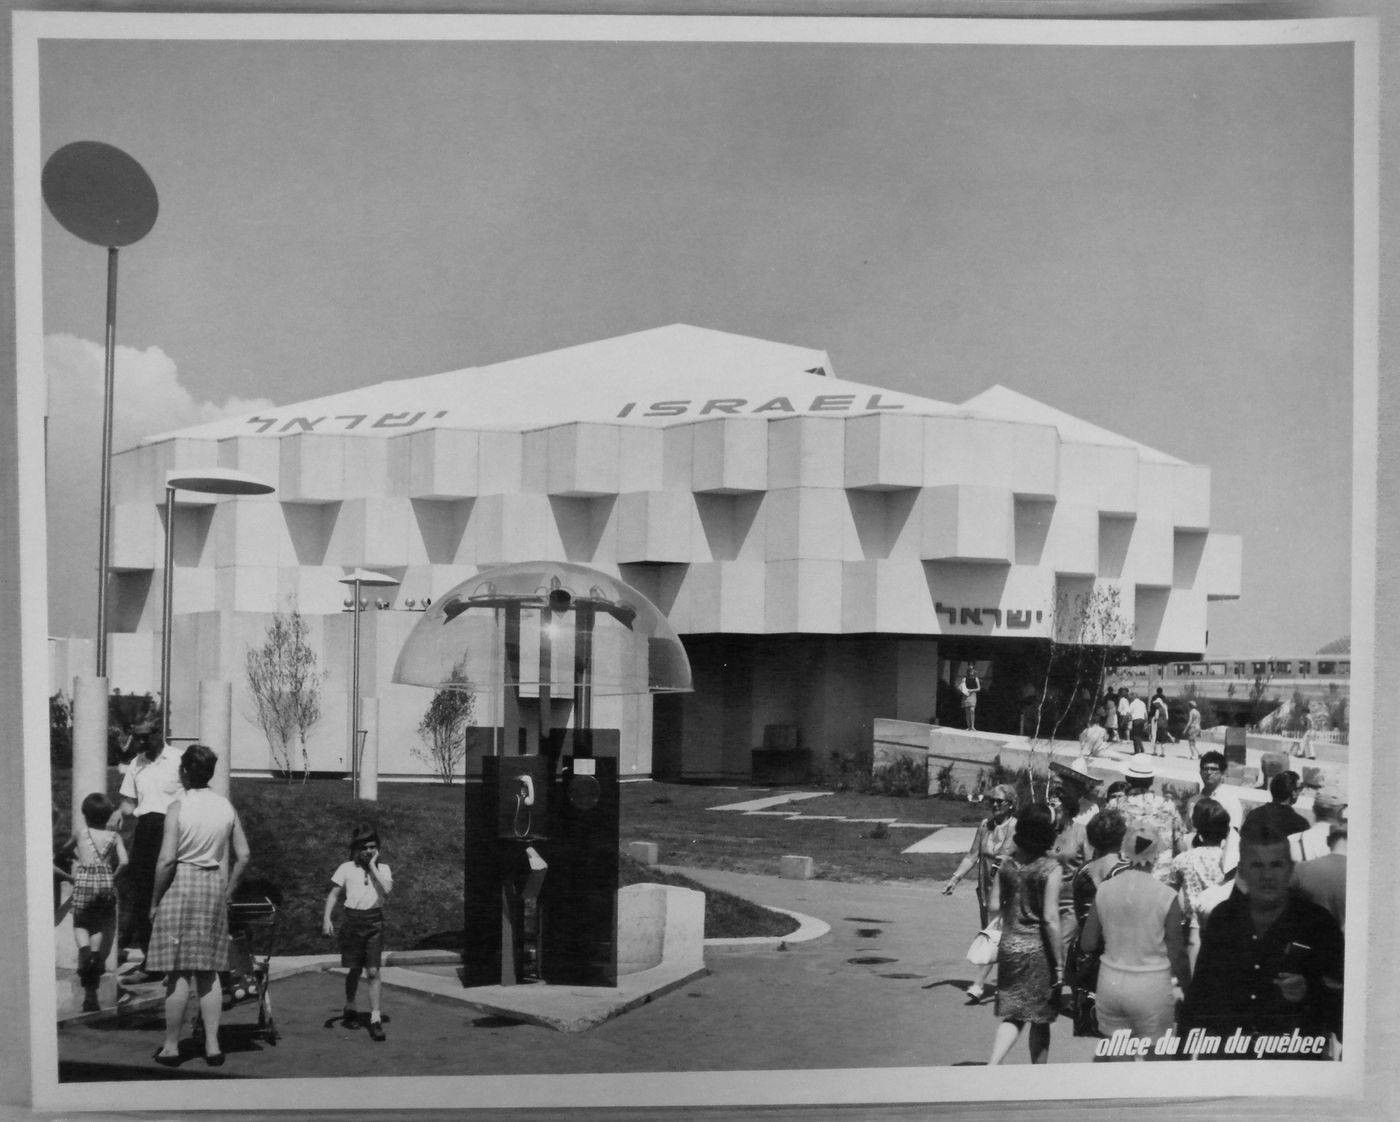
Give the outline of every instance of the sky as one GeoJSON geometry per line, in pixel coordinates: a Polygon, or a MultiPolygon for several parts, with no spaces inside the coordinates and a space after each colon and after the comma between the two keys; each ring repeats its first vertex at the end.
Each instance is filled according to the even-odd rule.
{"type": "MultiPolygon", "coordinates": [[[[954,403],[999,384],[1212,471],[1212,528],[1243,536],[1243,598],[1210,606],[1211,653],[1305,654],[1350,631],[1352,240],[1351,48],[1347,45],[1181,48],[882,44],[46,41],[40,51],[42,157],[75,139],[103,140],[135,156],[156,182],[162,209],[152,233],[120,254],[116,444],[214,418],[388,381],[477,366],[677,322],[826,350],[836,376],[954,403]]],[[[50,633],[91,634],[94,613],[105,253],[73,237],[43,217],[44,354],[49,380],[50,633]]]]}

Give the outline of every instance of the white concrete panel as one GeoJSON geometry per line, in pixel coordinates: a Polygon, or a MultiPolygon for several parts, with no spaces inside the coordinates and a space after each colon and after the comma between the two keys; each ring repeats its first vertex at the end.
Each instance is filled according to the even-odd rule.
{"type": "Polygon", "coordinates": [[[918,487],[924,482],[924,428],[922,419],[913,415],[874,414],[848,419],[844,424],[844,484],[847,488],[879,490],[918,487]]]}
{"type": "Polygon", "coordinates": [[[356,495],[347,487],[345,453],[345,438],[337,435],[305,433],[281,438],[278,442],[280,446],[280,500],[307,503],[333,502],[356,495]]]}
{"type": "Polygon", "coordinates": [[[1033,497],[1052,497],[1057,493],[1052,469],[1055,463],[1057,437],[1053,428],[971,417],[930,417],[923,420],[924,448],[924,481],[926,486],[968,483],[1004,488],[1033,497]]]}
{"type": "Polygon", "coordinates": [[[1014,502],[1011,490],[990,486],[966,484],[924,488],[920,496],[922,531],[922,557],[927,560],[948,561],[957,560],[1011,564],[1014,556],[1014,502]]]}
{"type": "Polygon", "coordinates": [[[613,559],[619,563],[648,562],[688,562],[695,557],[693,535],[703,533],[693,496],[687,493],[650,491],[619,494],[614,508],[617,533],[613,559]]]}
{"type": "MultiPolygon", "coordinates": [[[[107,655],[108,689],[129,693],[159,693],[160,642],[158,633],[146,630],[134,633],[109,632],[107,655]]],[[[74,685],[70,679],[63,691],[71,696],[74,685]]],[[[83,673],[92,674],[90,665],[83,668],[83,673]]]]}
{"type": "MultiPolygon", "coordinates": [[[[276,503],[229,502],[219,505],[211,524],[209,556],[211,563],[222,566],[231,566],[243,563],[288,565],[297,563],[300,559],[294,549],[283,508],[276,503]]],[[[313,521],[318,520],[325,507],[316,506],[301,508],[315,513],[307,516],[313,521]]],[[[177,521],[184,521],[184,516],[193,512],[177,510],[177,521]]]]}
{"type": "Polygon", "coordinates": [[[843,489],[800,487],[769,491],[764,502],[765,559],[770,561],[797,559],[856,560],[862,555],[861,542],[849,502],[843,489]]]}
{"type": "Polygon", "coordinates": [[[1126,572],[1137,518],[1100,514],[1098,539],[1099,545],[1098,574],[1103,577],[1116,580],[1122,578],[1126,572]]]}
{"type": "Polygon", "coordinates": [[[177,570],[175,574],[175,600],[177,611],[268,612],[276,610],[279,583],[277,566],[243,566],[214,569],[177,570]],[[213,588],[204,587],[212,582],[213,588]]]}
{"type": "Polygon", "coordinates": [[[347,587],[339,583],[345,571],[341,566],[284,566],[278,568],[277,604],[294,605],[305,617],[338,612],[348,594],[347,587]]]}
{"type": "Polygon", "coordinates": [[[538,429],[521,434],[522,447],[521,486],[524,491],[547,493],[549,481],[550,429],[538,429]]]}
{"type": "Polygon", "coordinates": [[[807,417],[789,417],[768,422],[768,489],[775,490],[797,487],[840,488],[845,486],[845,421],[837,418],[807,417]]]}
{"type": "Polygon", "coordinates": [[[768,495],[761,493],[745,494],[696,494],[693,499],[701,533],[692,538],[695,560],[730,560],[763,561],[766,551],[766,527],[768,495]]]}
{"type": "Polygon", "coordinates": [[[1007,437],[1011,447],[1011,475],[1009,486],[1017,496],[1030,499],[1050,500],[1057,496],[1059,484],[1058,469],[1060,442],[1057,430],[1050,425],[1013,425],[1007,437]]]}
{"type": "Polygon", "coordinates": [[[391,475],[395,476],[394,492],[418,499],[455,499],[474,496],[478,493],[480,444],[478,432],[462,430],[437,429],[395,437],[389,442],[391,450],[391,475]],[[398,457],[399,464],[392,463],[394,455],[398,457]]]}
{"type": "Polygon", "coordinates": [[[1174,474],[1173,465],[1161,462],[1143,461],[1138,466],[1138,493],[1136,506],[1140,517],[1162,520],[1170,520],[1174,504],[1174,474]]]}
{"type": "Polygon", "coordinates": [[[163,517],[156,506],[148,502],[113,503],[110,523],[111,539],[109,565],[113,570],[149,570],[157,567],[163,555],[163,517]]]}
{"type": "Polygon", "coordinates": [[[567,560],[595,566],[606,558],[611,558],[614,547],[615,522],[612,515],[616,505],[616,496],[610,495],[593,498],[548,495],[547,497],[563,556],[567,560]]]}
{"type": "Polygon", "coordinates": [[[1201,568],[1205,553],[1207,534],[1203,532],[1177,528],[1174,535],[1172,588],[1182,590],[1197,588],[1201,575],[1201,568]]]}
{"type": "Polygon", "coordinates": [[[1144,587],[1170,587],[1173,581],[1174,529],[1170,521],[1159,514],[1153,515],[1144,514],[1135,520],[1123,571],[1123,578],[1144,587]]]}
{"type": "Polygon", "coordinates": [[[664,571],[661,587],[657,588],[655,596],[645,589],[651,599],[664,611],[673,627],[681,634],[713,633],[720,630],[720,595],[722,562],[700,562],[664,571]]]}
{"type": "Polygon", "coordinates": [[[546,490],[553,495],[585,497],[617,494],[619,487],[619,465],[620,445],[619,426],[578,423],[551,427],[547,431],[547,473],[546,490]]]}
{"type": "Polygon", "coordinates": [[[346,438],[344,448],[345,480],[346,493],[353,496],[382,497],[393,494],[389,472],[389,440],[346,438]]]}
{"type": "Polygon", "coordinates": [[[842,565],[840,561],[802,559],[798,560],[769,562],[766,568],[765,629],[769,633],[810,632],[833,634],[841,631],[842,597],[842,565]]]}
{"type": "Polygon", "coordinates": [[[1238,535],[1211,533],[1207,537],[1202,557],[1198,587],[1204,591],[1209,599],[1238,599],[1241,594],[1242,554],[1242,540],[1238,535]]]}
{"type": "Polygon", "coordinates": [[[692,427],[692,488],[695,492],[729,494],[766,491],[768,487],[768,421],[749,418],[724,418],[696,422],[692,427]]]}
{"type": "Polygon", "coordinates": [[[923,417],[923,477],[925,486],[939,486],[975,478],[985,478],[985,472],[995,470],[984,458],[990,449],[978,446],[977,434],[982,431],[981,423],[965,417],[923,417]]]}
{"type": "Polygon", "coordinates": [[[329,537],[324,560],[328,564],[375,569],[407,566],[411,556],[409,545],[410,535],[417,539],[417,526],[409,499],[394,497],[374,497],[340,503],[329,537]]]}
{"type": "Polygon", "coordinates": [[[158,489],[163,490],[163,475],[157,474],[157,459],[164,453],[158,453],[156,445],[144,445],[114,452],[111,459],[111,497],[113,505],[125,503],[147,503],[154,504],[160,501],[156,493],[158,489]]]}
{"type": "Polygon", "coordinates": [[[718,602],[719,608],[718,627],[712,629],[726,633],[763,633],[765,629],[766,603],[768,580],[767,566],[762,563],[742,562],[719,563],[720,583],[718,602]]]}
{"type": "Polygon", "coordinates": [[[1108,515],[1134,516],[1138,509],[1138,455],[1135,449],[1127,447],[1065,443],[1059,449],[1059,481],[1057,496],[1061,500],[1093,506],[1108,515]]]}
{"type": "Polygon", "coordinates": [[[1054,574],[1050,570],[1025,566],[1000,566],[939,562],[928,562],[924,567],[929,595],[932,599],[938,633],[953,636],[1011,638],[1048,638],[1052,634],[1056,590],[1054,574]]]}
{"type": "Polygon", "coordinates": [[[915,560],[868,560],[845,562],[843,566],[841,630],[846,633],[916,633],[937,631],[937,622],[923,565],[915,560]]]}
{"type": "Polygon", "coordinates": [[[543,494],[521,493],[497,496],[500,504],[500,528],[499,555],[495,557],[478,556],[477,563],[486,563],[491,561],[516,562],[540,559],[565,559],[566,553],[548,496],[543,494]]]}
{"type": "Polygon", "coordinates": [[[487,495],[518,492],[524,486],[523,467],[523,434],[518,432],[498,431],[483,431],[478,434],[478,495],[487,495]]]}
{"type": "Polygon", "coordinates": [[[1207,634],[1207,605],[1205,596],[1190,590],[1139,589],[1136,596],[1136,632],[1134,640],[1135,650],[1146,651],[1200,653],[1205,650],[1207,634]]]}
{"type": "Polygon", "coordinates": [[[1139,510],[1145,516],[1167,519],[1180,528],[1203,530],[1209,527],[1210,491],[1209,469],[1192,465],[1143,461],[1139,466],[1139,510]]]}
{"type": "Polygon", "coordinates": [[[1178,528],[1204,531],[1209,528],[1211,507],[1211,469],[1202,465],[1184,464],[1174,467],[1174,478],[1172,520],[1178,528]]]}
{"type": "Polygon", "coordinates": [[[462,538],[475,500],[470,498],[458,499],[409,499],[415,531],[411,537],[410,564],[449,564],[456,558],[461,547],[462,538]]]}
{"type": "Polygon", "coordinates": [[[688,492],[694,489],[695,476],[694,463],[694,448],[695,426],[691,424],[680,424],[661,430],[662,448],[662,489],[688,492]]]}
{"type": "Polygon", "coordinates": [[[218,466],[244,472],[280,490],[280,476],[281,454],[278,441],[252,437],[230,437],[218,441],[218,466]]]}
{"type": "Polygon", "coordinates": [[[617,482],[616,490],[622,493],[673,490],[688,491],[688,474],[677,487],[669,483],[665,464],[666,430],[626,426],[616,426],[619,444],[617,482]]]}
{"type": "MultiPolygon", "coordinates": [[[[275,523],[263,526],[252,515],[249,532],[253,540],[263,542],[275,541],[278,559],[281,564],[325,565],[329,540],[339,514],[339,504],[285,502],[280,505],[282,523],[279,531],[275,523]]],[[[246,505],[236,509],[240,520],[244,513],[259,510],[255,505],[246,505]]],[[[258,548],[271,548],[264,544],[258,548]]]]}
{"type": "Polygon", "coordinates": [[[1090,506],[1061,501],[1053,504],[1053,512],[1048,529],[1040,562],[1060,574],[1075,575],[1094,575],[1098,569],[1100,520],[1097,510],[1090,506]]]}

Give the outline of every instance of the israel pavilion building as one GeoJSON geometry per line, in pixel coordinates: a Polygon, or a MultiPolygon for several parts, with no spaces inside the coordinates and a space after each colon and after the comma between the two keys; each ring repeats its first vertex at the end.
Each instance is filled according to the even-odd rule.
{"type": "MultiPolygon", "coordinates": [[[[692,668],[693,693],[599,698],[593,712],[599,754],[617,754],[621,776],[745,778],[770,725],[791,730],[815,761],[869,747],[874,718],[955,721],[958,699],[948,683],[972,659],[986,684],[978,726],[1011,728],[1032,655],[1056,637],[1056,606],[1067,594],[1112,589],[1140,659],[1198,656],[1206,646],[1208,602],[1240,595],[1241,540],[1210,530],[1210,473],[997,386],[956,405],[835,378],[825,352],[677,324],[497,364],[378,385],[156,436],[114,458],[108,680],[121,691],[159,692],[166,473],[214,466],[242,470],[275,486],[272,494],[231,497],[177,492],[173,530],[172,730],[194,730],[201,681],[231,682],[234,774],[266,774],[271,760],[246,687],[246,652],[262,645],[274,612],[300,611],[323,675],[322,714],[307,743],[314,771],[345,771],[353,626],[344,577],[360,568],[392,576],[398,586],[364,590],[371,606],[360,617],[361,694],[377,711],[380,774],[385,778],[431,775],[418,729],[432,692],[391,682],[397,656],[425,605],[465,579],[494,566],[527,561],[572,561],[618,577],[653,601],[683,641],[692,668]]],[[[484,729],[500,719],[494,699],[480,698],[475,717],[484,729]]],[[[489,737],[475,736],[465,767],[475,774],[489,737]]]]}

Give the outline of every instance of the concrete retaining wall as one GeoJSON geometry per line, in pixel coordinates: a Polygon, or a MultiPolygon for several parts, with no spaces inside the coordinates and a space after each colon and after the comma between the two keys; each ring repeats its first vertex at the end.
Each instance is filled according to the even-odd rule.
{"type": "Polygon", "coordinates": [[[619,975],[636,973],[665,963],[682,968],[703,969],[704,923],[705,894],[699,891],[660,884],[638,884],[622,887],[618,893],[617,955],[619,975]]]}

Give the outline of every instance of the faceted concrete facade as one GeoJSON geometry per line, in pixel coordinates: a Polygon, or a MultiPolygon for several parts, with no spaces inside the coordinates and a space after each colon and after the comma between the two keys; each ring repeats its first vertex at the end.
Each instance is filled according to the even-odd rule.
{"type": "MultiPolygon", "coordinates": [[[[412,752],[428,693],[388,683],[397,652],[422,603],[488,566],[539,559],[575,561],[616,574],[655,601],[692,649],[696,691],[656,714],[657,771],[702,775],[742,775],[768,724],[793,724],[816,755],[857,746],[875,717],[925,720],[932,711],[940,644],[976,642],[983,658],[1000,643],[1052,637],[1057,598],[1068,589],[1115,588],[1139,651],[1198,652],[1204,649],[1208,601],[1240,595],[1240,540],[1210,531],[1210,473],[997,387],[959,406],[833,378],[825,353],[679,325],[486,367],[381,385],[158,437],[115,458],[112,563],[117,572],[108,673],[118,689],[152,690],[158,678],[165,472],[214,465],[248,471],[275,485],[275,494],[240,499],[177,495],[172,691],[175,732],[194,728],[198,679],[225,678],[235,685],[234,769],[263,769],[268,752],[241,703],[246,649],[259,645],[271,613],[295,605],[308,619],[326,678],[323,719],[312,736],[313,768],[343,767],[351,629],[341,578],[357,566],[392,574],[400,587],[368,590],[372,609],[362,617],[362,694],[379,700],[380,766],[386,776],[426,772],[412,752]]],[[[601,700],[594,724],[621,729],[621,775],[653,771],[652,701],[601,700]]],[[[492,723],[491,703],[480,700],[478,722],[492,723]]]]}

